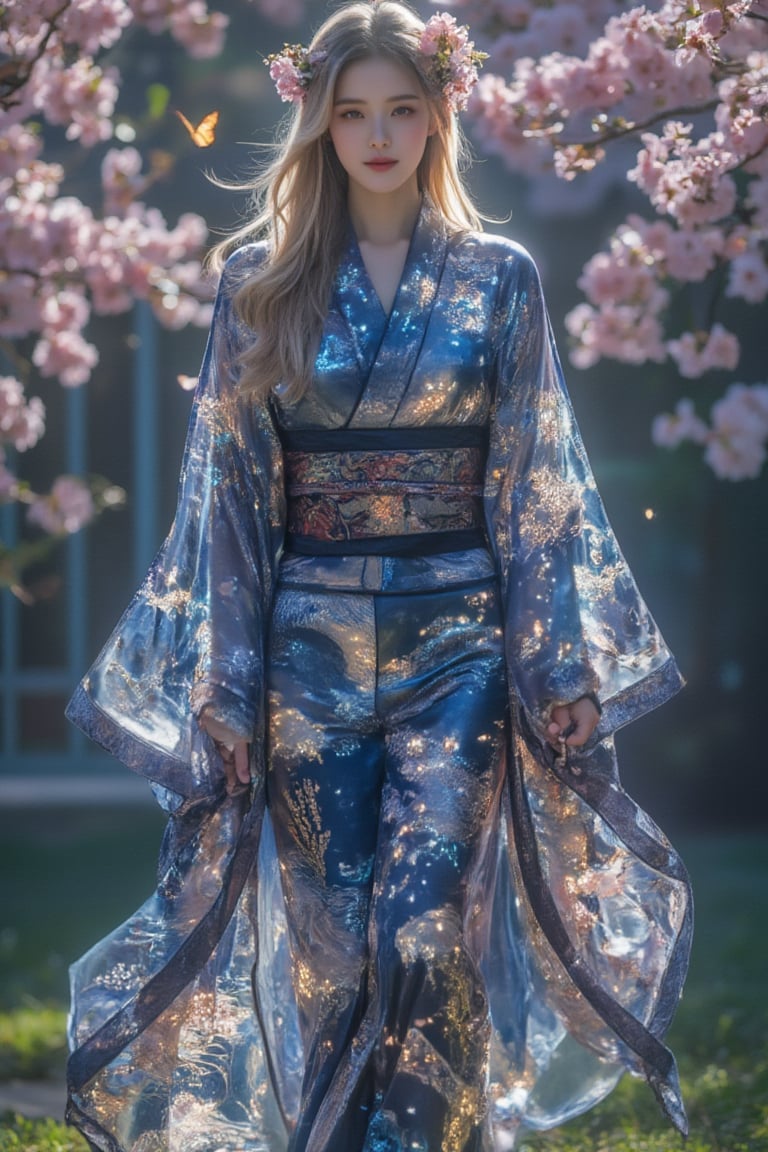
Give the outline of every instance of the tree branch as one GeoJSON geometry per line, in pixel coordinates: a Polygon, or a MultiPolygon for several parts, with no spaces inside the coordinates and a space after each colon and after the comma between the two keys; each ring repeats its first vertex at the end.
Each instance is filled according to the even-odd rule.
{"type": "Polygon", "coordinates": [[[21,380],[24,384],[28,383],[31,373],[31,362],[19,352],[14,343],[3,337],[0,337],[0,352],[11,365],[21,380]]]}
{"type": "Polygon", "coordinates": [[[0,94],[0,106],[7,110],[14,106],[18,102],[14,98],[16,94],[28,81],[35,65],[45,54],[50,40],[56,30],[56,22],[65,11],[71,6],[72,0],[63,0],[62,4],[49,18],[47,30],[39,45],[35,55],[29,59],[20,59],[7,61],[0,72],[0,85],[4,86],[6,90],[0,94]],[[10,79],[5,79],[6,73],[10,73],[10,79]]]}
{"type": "Polygon", "coordinates": [[[558,142],[558,146],[570,147],[577,146],[589,148],[599,146],[605,143],[641,132],[656,125],[662,121],[685,115],[695,115],[701,112],[710,111],[716,108],[721,101],[713,100],[703,104],[687,106],[685,105],[663,110],[644,121],[629,123],[621,127],[617,126],[596,134],[588,140],[564,140],[558,142]]]}

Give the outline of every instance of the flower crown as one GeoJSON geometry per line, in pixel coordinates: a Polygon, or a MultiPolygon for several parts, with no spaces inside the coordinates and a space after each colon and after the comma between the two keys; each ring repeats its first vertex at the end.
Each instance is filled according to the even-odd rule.
{"type": "MultiPolygon", "coordinates": [[[[447,13],[436,13],[426,24],[417,49],[424,60],[423,71],[428,81],[440,88],[447,103],[455,112],[465,108],[469,96],[478,79],[478,67],[487,57],[486,53],[476,50],[468,37],[469,30],[467,25],[457,25],[455,18],[447,13]]],[[[281,52],[269,55],[265,61],[282,101],[298,104],[303,103],[308,88],[316,74],[317,68],[328,56],[324,51],[312,51],[299,44],[285,44],[281,52]]]]}

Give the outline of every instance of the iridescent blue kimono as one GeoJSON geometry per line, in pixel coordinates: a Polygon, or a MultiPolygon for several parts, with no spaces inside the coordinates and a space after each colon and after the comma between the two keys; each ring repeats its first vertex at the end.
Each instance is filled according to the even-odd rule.
{"type": "MultiPolygon", "coordinates": [[[[680,857],[619,785],[612,740],[614,730],[661,703],[681,686],[678,671],[639,594],[605,517],[566,395],[535,268],[524,249],[498,236],[447,234],[438,214],[424,204],[392,312],[383,314],[352,236],[340,263],[311,392],[297,405],[255,404],[238,393],[238,353],[253,336],[233,313],[232,290],[265,256],[260,245],[238,251],[225,269],[191,419],[175,523],[148,576],[69,706],[70,719],[152,784],[169,817],[156,892],[138,912],[73,966],[69,1116],[97,1147],[119,1152],[307,1149],[314,1152],[405,1148],[382,1082],[399,1061],[432,1100],[440,1135],[408,1136],[407,1148],[451,1152],[510,1147],[520,1125],[545,1129],[605,1097],[625,1069],[647,1078],[674,1124],[686,1128],[673,1057],[663,1042],[685,978],[691,931],[690,889],[680,857]],[[430,799],[406,811],[383,801],[378,847],[356,872],[344,857],[343,807],[327,821],[321,785],[302,779],[291,793],[291,764],[323,761],[330,727],[359,715],[366,684],[388,700],[401,714],[438,657],[466,689],[436,758],[423,760],[424,733],[410,733],[400,767],[412,800],[426,771],[430,799]],[[409,966],[413,992],[389,1006],[371,954],[350,960],[388,883],[404,902],[429,889],[439,870],[458,877],[461,905],[424,908],[388,939],[383,918],[375,950],[409,966]],[[586,747],[559,758],[541,736],[551,707],[588,693],[602,702],[601,725],[586,747]],[[204,707],[251,742],[253,786],[228,796],[217,750],[195,720],[204,707]],[[494,744],[493,766],[472,791],[473,754],[461,745],[467,702],[477,699],[473,747],[494,744]],[[438,832],[439,821],[459,794],[458,813],[483,807],[470,852],[462,855],[461,831],[438,832]],[[312,928],[321,885],[328,905],[358,884],[334,931],[312,928]],[[368,603],[389,645],[421,647],[374,656],[366,645],[368,603]],[[454,944],[437,980],[440,936],[448,929],[454,944]],[[429,1011],[443,1012],[443,1053],[429,1011]],[[292,821],[296,843],[276,851],[292,821]],[[461,663],[471,651],[476,662],[462,682],[461,663]],[[505,676],[489,673],[500,652],[505,676]]],[[[345,786],[365,774],[362,746],[344,738],[333,756],[347,754],[345,786]]],[[[363,807],[346,807],[350,839],[363,807]]]]}

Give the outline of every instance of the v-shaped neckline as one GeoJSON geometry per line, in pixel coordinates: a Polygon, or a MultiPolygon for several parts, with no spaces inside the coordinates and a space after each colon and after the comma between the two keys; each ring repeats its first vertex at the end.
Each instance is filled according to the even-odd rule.
{"type": "Polygon", "coordinates": [[[448,249],[448,236],[442,219],[425,196],[411,237],[409,249],[391,311],[386,315],[365,267],[357,239],[350,225],[347,245],[338,270],[334,296],[335,306],[344,318],[357,361],[360,385],[357,401],[347,418],[346,426],[387,426],[394,419],[408,387],[430,321],[448,249]]]}
{"type": "Polygon", "coordinates": [[[393,316],[398,310],[398,304],[403,291],[404,284],[408,282],[415,249],[415,240],[421,226],[425,209],[425,203],[423,198],[411,232],[406,253],[390,309],[386,309],[374,284],[363,255],[359,240],[350,221],[349,226],[350,242],[353,258],[357,261],[362,272],[362,277],[371,297],[375,302],[385,322],[385,331],[393,316]]]}

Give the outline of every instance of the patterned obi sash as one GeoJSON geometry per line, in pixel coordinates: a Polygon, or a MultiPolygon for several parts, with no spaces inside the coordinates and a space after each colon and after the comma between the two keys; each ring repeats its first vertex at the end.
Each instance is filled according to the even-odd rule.
{"type": "Polygon", "coordinates": [[[476,426],[427,427],[411,428],[280,431],[284,452],[287,511],[286,552],[310,555],[420,555],[456,551],[485,545],[482,493],[487,447],[487,430],[476,426]]]}

